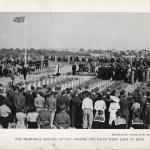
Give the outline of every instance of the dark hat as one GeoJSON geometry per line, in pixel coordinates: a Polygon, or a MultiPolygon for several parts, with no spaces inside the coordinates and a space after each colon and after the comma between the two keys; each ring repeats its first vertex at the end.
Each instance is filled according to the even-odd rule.
{"type": "Polygon", "coordinates": [[[64,103],[63,105],[59,106],[59,110],[62,111],[60,110],[65,110],[66,106],[64,103]]]}
{"type": "Polygon", "coordinates": [[[61,86],[57,86],[56,85],[55,90],[61,90],[61,86]]]}
{"type": "Polygon", "coordinates": [[[64,90],[63,89],[62,94],[66,94],[66,90],[64,90]]]}

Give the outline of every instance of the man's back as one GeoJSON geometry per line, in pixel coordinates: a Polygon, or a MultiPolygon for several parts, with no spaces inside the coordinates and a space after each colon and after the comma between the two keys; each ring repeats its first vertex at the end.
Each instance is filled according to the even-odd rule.
{"type": "Polygon", "coordinates": [[[129,113],[129,103],[126,99],[122,99],[120,102],[120,104],[121,110],[123,114],[126,113],[130,114],[129,113]]]}
{"type": "Polygon", "coordinates": [[[56,101],[57,99],[53,97],[55,96],[50,96],[46,98],[46,106],[49,108],[47,109],[54,110],[56,109],[56,101]]]}
{"type": "Polygon", "coordinates": [[[38,107],[44,107],[44,101],[45,101],[44,97],[40,96],[37,96],[34,101],[35,106],[38,107]]]}
{"type": "Polygon", "coordinates": [[[24,107],[25,103],[25,98],[22,93],[17,93],[19,94],[15,94],[14,99],[14,103],[16,107],[17,108],[24,107]]]}
{"type": "Polygon", "coordinates": [[[56,127],[60,126],[64,128],[68,128],[70,125],[70,118],[68,114],[64,111],[60,111],[62,112],[57,113],[55,118],[54,125],[58,126],[56,127]]]}
{"type": "Polygon", "coordinates": [[[58,107],[65,104],[67,106],[69,106],[69,99],[66,97],[68,96],[62,95],[58,97],[57,100],[57,105],[58,107]]]}

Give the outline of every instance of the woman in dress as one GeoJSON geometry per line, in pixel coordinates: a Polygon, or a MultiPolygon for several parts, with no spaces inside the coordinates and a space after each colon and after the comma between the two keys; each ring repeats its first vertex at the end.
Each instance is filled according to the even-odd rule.
{"type": "Polygon", "coordinates": [[[95,103],[94,107],[95,111],[96,111],[95,116],[93,123],[93,128],[96,129],[104,128],[105,124],[105,116],[106,104],[104,100],[102,100],[102,95],[99,95],[98,99],[95,103]]]}
{"type": "Polygon", "coordinates": [[[10,117],[11,112],[10,108],[6,105],[6,101],[2,100],[1,102],[0,100],[0,125],[4,128],[8,128],[8,125],[10,121],[9,117],[10,117]]]}
{"type": "Polygon", "coordinates": [[[29,113],[27,115],[27,128],[31,129],[35,129],[38,128],[37,124],[37,120],[38,114],[36,111],[35,107],[31,107],[31,109],[29,113]]]}
{"type": "Polygon", "coordinates": [[[118,97],[114,96],[110,96],[110,98],[114,101],[110,103],[109,110],[110,114],[109,119],[109,125],[111,126],[112,125],[112,121],[116,119],[116,113],[120,108],[119,101],[120,101],[118,97]]]}
{"type": "Polygon", "coordinates": [[[92,125],[92,129],[104,129],[106,127],[105,122],[105,116],[104,111],[100,110],[98,110],[95,115],[94,120],[92,125]]]}
{"type": "Polygon", "coordinates": [[[26,114],[24,113],[22,109],[18,109],[18,113],[17,111],[16,116],[17,121],[16,128],[21,129],[25,129],[26,127],[25,121],[26,117],[26,114]]]}

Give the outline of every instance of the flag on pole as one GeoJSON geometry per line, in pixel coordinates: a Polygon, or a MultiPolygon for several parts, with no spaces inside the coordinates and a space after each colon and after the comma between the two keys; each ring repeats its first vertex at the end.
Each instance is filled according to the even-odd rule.
{"type": "Polygon", "coordinates": [[[13,22],[20,23],[24,23],[25,17],[26,16],[21,16],[19,17],[14,17],[13,22]]]}

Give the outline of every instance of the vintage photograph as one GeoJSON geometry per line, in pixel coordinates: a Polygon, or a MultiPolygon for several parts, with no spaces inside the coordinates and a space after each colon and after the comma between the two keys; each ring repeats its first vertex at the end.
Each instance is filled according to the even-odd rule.
{"type": "Polygon", "coordinates": [[[150,33],[150,13],[96,12],[0,12],[0,128],[3,129],[132,129],[150,129],[150,33]]]}

